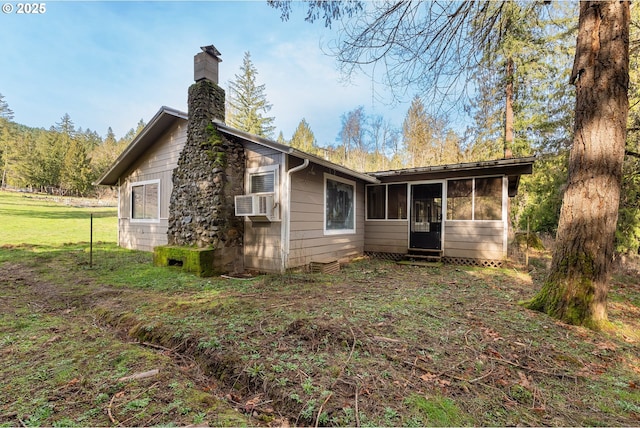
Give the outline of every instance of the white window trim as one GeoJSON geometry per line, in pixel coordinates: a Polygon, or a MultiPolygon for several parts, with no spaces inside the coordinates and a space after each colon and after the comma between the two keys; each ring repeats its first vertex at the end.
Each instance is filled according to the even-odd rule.
{"type": "MultiPolygon", "coordinates": [[[[247,168],[245,174],[245,195],[256,194],[256,195],[265,194],[269,194],[272,192],[261,192],[253,193],[249,191],[251,186],[251,176],[255,174],[263,174],[273,172],[274,176],[274,190],[273,194],[274,208],[273,212],[274,216],[274,221],[277,221],[281,219],[280,212],[280,164],[270,165],[257,167],[247,168]]],[[[248,221],[248,218],[244,219],[248,221]]]]}
{"type": "Polygon", "coordinates": [[[268,165],[270,166],[265,166],[249,168],[246,170],[245,179],[245,184],[246,194],[250,194],[271,193],[269,192],[265,192],[253,193],[249,191],[251,184],[251,175],[264,174],[272,172],[274,173],[274,193],[278,194],[279,186],[279,165],[268,165]]]}
{"type": "Polygon", "coordinates": [[[357,229],[357,189],[356,182],[351,180],[345,179],[328,173],[324,173],[323,206],[323,229],[324,235],[340,235],[355,234],[357,229]],[[326,229],[327,219],[327,181],[328,179],[350,185],[353,187],[353,221],[354,219],[353,229],[326,229]]]}
{"type": "Polygon", "coordinates": [[[161,188],[160,179],[155,179],[153,180],[148,180],[135,182],[131,182],[129,186],[129,218],[130,222],[135,223],[160,223],[161,199],[161,188]],[[150,185],[151,184],[158,184],[157,209],[156,218],[150,219],[133,219],[133,187],[150,185]]]}

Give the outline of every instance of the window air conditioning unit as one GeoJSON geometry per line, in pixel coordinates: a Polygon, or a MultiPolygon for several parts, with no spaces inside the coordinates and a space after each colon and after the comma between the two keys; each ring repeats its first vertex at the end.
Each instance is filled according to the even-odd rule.
{"type": "Polygon", "coordinates": [[[235,196],[235,212],[236,216],[243,216],[250,217],[252,221],[271,221],[273,218],[274,199],[272,194],[260,194],[258,195],[253,194],[247,195],[235,196]]]}

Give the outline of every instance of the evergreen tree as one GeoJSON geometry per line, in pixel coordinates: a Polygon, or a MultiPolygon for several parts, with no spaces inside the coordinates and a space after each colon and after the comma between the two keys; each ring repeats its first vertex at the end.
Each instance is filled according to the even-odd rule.
{"type": "Polygon", "coordinates": [[[307,121],[303,118],[299,124],[294,132],[290,141],[291,146],[307,153],[316,154],[316,139],[307,121]]]}
{"type": "Polygon", "coordinates": [[[408,111],[403,123],[403,137],[404,143],[407,153],[407,167],[427,166],[427,156],[425,146],[430,138],[431,131],[427,120],[427,116],[424,105],[420,97],[415,96],[408,111]]]}
{"type": "Polygon", "coordinates": [[[0,172],[0,188],[6,187],[6,181],[8,170],[10,163],[11,153],[13,144],[12,143],[14,138],[11,120],[13,119],[13,111],[9,108],[8,103],[4,100],[4,96],[0,92],[0,168],[2,168],[0,172]]]}
{"type": "Polygon", "coordinates": [[[9,108],[8,103],[4,100],[4,96],[0,93],[0,120],[5,118],[8,122],[9,121],[13,120],[14,116],[14,115],[13,111],[9,108]]]}
{"type": "Polygon", "coordinates": [[[0,175],[0,188],[6,188],[9,177],[10,171],[15,161],[16,151],[16,139],[17,133],[16,126],[8,120],[0,117],[0,175]]]}
{"type": "Polygon", "coordinates": [[[607,293],[615,247],[615,236],[620,198],[627,129],[628,110],[630,3],[626,1],[581,1],[576,52],[570,82],[576,86],[576,98],[573,143],[570,151],[567,184],[564,194],[550,271],[542,288],[529,304],[529,308],[539,310],[566,322],[600,329],[607,321],[607,293]]]}
{"type": "Polygon", "coordinates": [[[616,235],[616,250],[623,253],[640,254],[640,25],[640,10],[637,6],[631,8],[631,18],[632,22],[630,34],[629,101],[630,106],[627,138],[625,150],[626,155],[624,160],[619,214],[616,235]]]}
{"type": "Polygon", "coordinates": [[[557,152],[558,140],[562,140],[562,146],[568,147],[571,130],[572,111],[574,92],[572,87],[563,83],[568,80],[573,51],[575,20],[572,9],[565,3],[553,3],[544,8],[544,14],[533,14],[527,6],[513,2],[495,3],[504,9],[499,20],[493,25],[501,29],[502,34],[484,54],[474,76],[476,94],[467,109],[475,121],[467,136],[475,146],[472,151],[477,155],[485,152],[485,158],[498,158],[510,154],[517,157],[530,155],[536,151],[557,152]]]}
{"type": "Polygon", "coordinates": [[[67,149],[63,161],[60,180],[60,187],[71,194],[81,196],[86,196],[92,187],[92,177],[90,165],[90,161],[87,156],[86,148],[80,139],[76,138],[70,141],[70,145],[67,149]]]}
{"type": "Polygon", "coordinates": [[[131,128],[118,142],[116,148],[117,153],[116,157],[123,151],[144,128],[146,124],[143,119],[140,119],[135,129],[131,128]]]}
{"type": "Polygon", "coordinates": [[[265,92],[265,84],[257,85],[257,68],[253,65],[249,52],[245,52],[242,66],[240,68],[240,74],[235,74],[235,80],[229,82],[229,93],[227,99],[226,122],[229,126],[257,135],[265,137],[271,137],[275,129],[273,125],[275,118],[267,116],[272,106],[267,100],[265,92]]]}
{"type": "Polygon", "coordinates": [[[459,157],[456,140],[451,131],[447,129],[445,121],[434,117],[426,112],[426,109],[422,100],[419,96],[415,96],[408,111],[403,124],[403,134],[404,144],[407,151],[407,165],[410,167],[418,167],[445,164],[447,160],[459,157]],[[455,151],[452,153],[446,153],[447,149],[455,151]]]}
{"type": "Polygon", "coordinates": [[[59,149],[59,134],[53,128],[48,131],[41,129],[34,130],[28,134],[24,134],[22,141],[19,142],[17,155],[18,159],[16,169],[19,176],[18,184],[22,187],[29,187],[41,191],[50,191],[54,188],[59,188],[59,179],[63,157],[60,156],[59,149]]]}
{"type": "Polygon", "coordinates": [[[70,142],[71,139],[75,137],[76,133],[75,126],[69,114],[65,113],[62,117],[59,123],[56,123],[55,130],[60,133],[63,138],[64,142],[70,142]]]}
{"type": "Polygon", "coordinates": [[[111,127],[108,127],[107,134],[102,142],[90,152],[90,164],[94,180],[103,174],[112,164],[120,153],[118,149],[118,142],[114,133],[111,127]]]}

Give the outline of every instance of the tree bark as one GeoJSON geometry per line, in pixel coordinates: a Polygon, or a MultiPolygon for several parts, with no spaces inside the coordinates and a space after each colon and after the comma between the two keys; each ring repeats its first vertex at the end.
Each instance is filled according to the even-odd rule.
{"type": "Polygon", "coordinates": [[[550,273],[541,290],[527,306],[544,312],[563,321],[596,329],[603,327],[607,320],[607,295],[611,263],[613,259],[615,230],[617,222],[628,113],[629,53],[629,35],[630,13],[628,1],[607,0],[580,2],[579,32],[571,81],[576,87],[576,102],[573,146],[570,153],[568,182],[563,200],[550,273]]]}
{"type": "Polygon", "coordinates": [[[514,75],[514,61],[510,56],[507,60],[506,71],[506,83],[505,94],[506,98],[505,107],[505,130],[504,153],[504,158],[511,158],[512,154],[514,138],[514,118],[513,107],[514,89],[513,85],[514,75]]]}

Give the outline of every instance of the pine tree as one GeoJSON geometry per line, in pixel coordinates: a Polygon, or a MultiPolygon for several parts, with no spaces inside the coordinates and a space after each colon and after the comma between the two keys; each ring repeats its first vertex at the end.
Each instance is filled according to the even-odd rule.
{"type": "Polygon", "coordinates": [[[5,119],[9,121],[10,121],[14,118],[14,114],[12,110],[9,108],[8,103],[4,100],[4,96],[0,93],[0,119],[5,119]]]}
{"type": "Polygon", "coordinates": [[[0,92],[0,168],[2,168],[0,172],[0,188],[6,187],[6,180],[11,156],[13,136],[13,127],[11,121],[13,118],[13,111],[9,108],[8,103],[4,100],[4,96],[0,92]]]}
{"type": "Polygon", "coordinates": [[[303,118],[294,132],[290,141],[291,146],[307,153],[314,154],[316,153],[316,139],[307,121],[303,118]]]}
{"type": "Polygon", "coordinates": [[[414,167],[418,167],[434,165],[438,165],[446,163],[445,159],[458,158],[457,147],[456,140],[446,126],[446,121],[435,117],[427,113],[425,106],[422,100],[419,96],[415,96],[408,111],[403,124],[403,136],[408,158],[407,166],[414,167]],[[447,149],[451,150],[455,147],[455,153],[444,153],[447,149]],[[454,144],[450,143],[454,140],[454,144]]]}
{"type": "Polygon", "coordinates": [[[265,84],[258,85],[256,80],[258,72],[256,68],[253,64],[249,52],[245,52],[242,66],[240,68],[240,74],[235,74],[235,80],[229,82],[229,94],[227,98],[226,121],[229,126],[257,135],[265,137],[271,137],[275,129],[273,125],[275,118],[267,116],[272,106],[267,100],[265,92],[265,84]]]}
{"type": "Polygon", "coordinates": [[[579,25],[575,57],[570,82],[576,86],[576,98],[573,141],[569,157],[568,177],[562,205],[550,271],[541,290],[528,304],[529,308],[539,310],[568,323],[601,329],[607,322],[607,297],[614,253],[614,242],[620,199],[628,114],[630,2],[610,0],[606,1],[585,1],[580,3],[579,25]]]}
{"type": "Polygon", "coordinates": [[[90,164],[85,146],[77,137],[70,141],[70,145],[67,149],[63,160],[60,181],[60,185],[65,191],[77,196],[86,196],[92,186],[91,181],[92,178],[90,164]]]}
{"type": "Polygon", "coordinates": [[[640,26],[636,23],[640,22],[640,8],[636,6],[631,8],[630,61],[629,73],[630,77],[629,98],[630,105],[626,146],[626,154],[623,167],[622,183],[619,214],[616,232],[616,250],[623,253],[640,254],[640,26]]]}
{"type": "Polygon", "coordinates": [[[93,149],[90,154],[91,161],[90,162],[94,177],[97,178],[104,173],[110,167],[121,152],[119,149],[118,142],[114,133],[111,127],[108,127],[106,136],[102,143],[93,149]]]}

